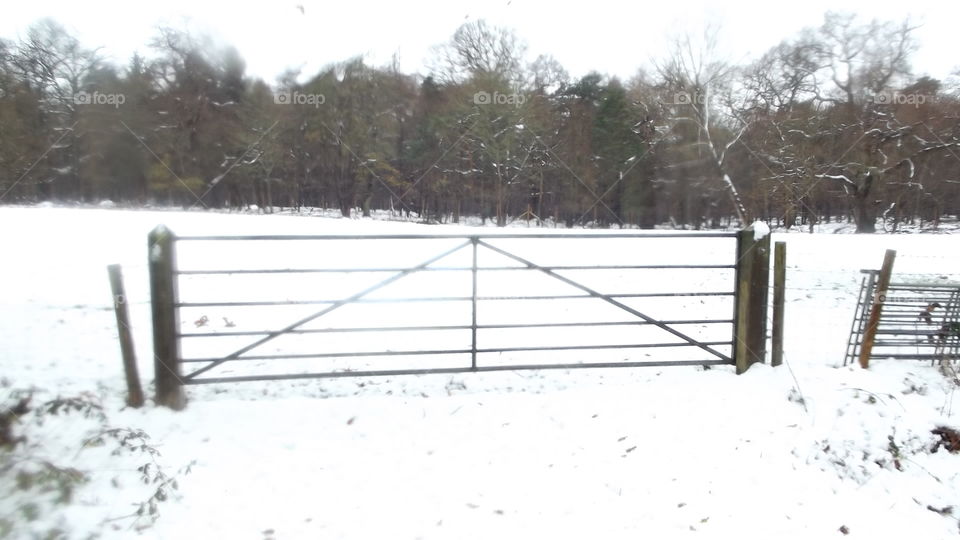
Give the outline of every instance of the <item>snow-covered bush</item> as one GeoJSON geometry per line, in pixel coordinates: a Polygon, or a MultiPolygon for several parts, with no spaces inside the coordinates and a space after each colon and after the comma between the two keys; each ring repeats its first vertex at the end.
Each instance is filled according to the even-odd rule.
{"type": "Polygon", "coordinates": [[[160,460],[160,452],[150,441],[149,435],[141,429],[112,427],[100,399],[91,393],[42,400],[37,397],[44,393],[35,389],[10,391],[2,410],[2,444],[0,450],[0,538],[91,538],[99,536],[102,528],[142,529],[150,526],[160,517],[160,504],[172,497],[178,488],[177,478],[189,472],[190,464],[172,474],[160,460]],[[88,517],[89,530],[78,529],[75,513],[85,507],[114,513],[88,517]],[[90,504],[106,499],[116,502],[110,505],[90,504]],[[125,507],[131,510],[117,512],[125,507]]]}

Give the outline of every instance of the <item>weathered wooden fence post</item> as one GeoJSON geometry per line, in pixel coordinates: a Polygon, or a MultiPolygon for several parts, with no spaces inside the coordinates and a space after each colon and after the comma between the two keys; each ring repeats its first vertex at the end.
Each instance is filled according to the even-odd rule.
{"type": "Polygon", "coordinates": [[[737,374],[743,374],[753,363],[765,361],[770,247],[770,234],[766,229],[759,239],[754,224],[737,233],[737,249],[734,336],[734,356],[737,374]]]}
{"type": "Polygon", "coordinates": [[[122,276],[122,270],[120,264],[112,264],[107,267],[113,296],[116,319],[126,382],[128,390],[127,405],[139,409],[144,403],[144,396],[139,376],[135,353],[129,321],[127,302],[122,276]]]}
{"type": "Polygon", "coordinates": [[[771,365],[775,367],[782,364],[783,356],[784,315],[785,303],[786,257],[786,242],[776,242],[774,256],[773,312],[771,336],[771,365]]]}
{"type": "Polygon", "coordinates": [[[884,304],[891,277],[896,254],[896,250],[886,250],[883,263],[874,291],[874,296],[869,318],[863,334],[859,358],[860,366],[865,369],[869,367],[869,362],[884,304]]]}
{"type": "Polygon", "coordinates": [[[176,275],[175,234],[163,225],[159,225],[148,235],[148,252],[153,323],[156,403],[177,410],[183,409],[186,404],[180,369],[179,324],[177,307],[178,297],[176,275]]]}

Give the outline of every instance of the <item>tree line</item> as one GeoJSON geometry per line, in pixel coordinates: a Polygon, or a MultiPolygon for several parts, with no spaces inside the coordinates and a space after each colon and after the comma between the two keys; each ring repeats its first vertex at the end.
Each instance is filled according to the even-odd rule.
{"type": "Polygon", "coordinates": [[[428,76],[403,73],[396,63],[374,67],[359,57],[335,64],[306,79],[296,72],[284,73],[273,86],[248,75],[239,52],[178,29],[160,28],[151,40],[151,57],[133,56],[125,67],[114,66],[51,19],[39,20],[18,42],[0,40],[0,202],[72,201],[209,207],[334,208],[346,216],[380,210],[432,222],[455,222],[472,215],[501,226],[518,219],[565,226],[710,228],[760,219],[788,227],[849,220],[863,233],[910,223],[937,225],[942,216],[960,214],[960,84],[912,75],[910,59],[917,49],[910,22],[862,22],[852,15],[827,13],[822,24],[783,41],[754,61],[734,64],[719,57],[719,30],[708,27],[702,36],[675,39],[670,53],[627,81],[594,73],[575,79],[550,55],[527,61],[524,43],[513,32],[478,21],[463,24],[435,53],[428,76]]]}

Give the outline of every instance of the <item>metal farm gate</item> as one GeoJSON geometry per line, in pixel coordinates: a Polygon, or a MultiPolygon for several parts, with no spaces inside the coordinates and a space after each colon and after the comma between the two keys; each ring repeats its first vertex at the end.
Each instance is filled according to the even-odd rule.
{"type": "Polygon", "coordinates": [[[421,235],[177,236],[161,225],[150,234],[149,247],[157,395],[157,403],[177,408],[184,406],[183,385],[262,380],[517,370],[737,364],[738,373],[765,356],[769,236],[756,240],[751,229],[735,233],[633,233],[421,235]]]}
{"type": "Polygon", "coordinates": [[[878,291],[880,270],[861,270],[863,276],[843,365],[856,362],[859,358],[866,342],[871,342],[868,350],[870,359],[919,360],[928,360],[933,363],[956,362],[960,357],[960,284],[953,282],[944,282],[936,276],[894,280],[882,291],[878,291]],[[883,304],[874,328],[869,326],[870,313],[879,300],[883,304]]]}

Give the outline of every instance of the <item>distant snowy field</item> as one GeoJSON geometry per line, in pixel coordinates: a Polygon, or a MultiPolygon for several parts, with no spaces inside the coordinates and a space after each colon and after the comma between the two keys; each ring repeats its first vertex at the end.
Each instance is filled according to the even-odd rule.
{"type": "MultiPolygon", "coordinates": [[[[86,393],[103,404],[106,426],[144,430],[160,454],[154,460],[171,475],[193,462],[167,500],[158,503],[159,520],[124,518],[152,493],[136,471],[150,456],[109,454],[116,444],[80,446],[103,428],[97,421],[74,414],[37,420],[31,412],[15,430],[29,437],[17,452],[87,473],[68,505],[53,505],[30,522],[12,478],[0,476],[0,519],[16,523],[11,539],[61,528],[69,537],[142,538],[810,538],[840,537],[859,538],[954,538],[960,535],[960,455],[929,453],[936,425],[960,427],[960,403],[954,408],[955,387],[927,364],[878,362],[868,371],[841,366],[862,269],[879,267],[885,248],[898,249],[895,274],[934,274],[937,278],[960,280],[960,253],[955,235],[773,234],[788,243],[786,366],[774,369],[760,364],[738,378],[730,368],[654,368],[516,372],[246,383],[188,387],[189,407],[178,414],[149,405],[141,410],[123,409],[124,385],[105,265],[123,264],[141,373],[146,385],[152,377],[146,234],[161,222],[179,234],[313,234],[476,233],[477,228],[280,215],[265,216],[198,212],[0,207],[0,354],[4,389],[38,387],[37,401],[86,393]],[[953,515],[929,510],[953,506],[953,515]]],[[[595,360],[591,351],[578,351],[582,361],[595,360]]],[[[625,351],[626,358],[651,352],[625,351]]]]}

